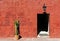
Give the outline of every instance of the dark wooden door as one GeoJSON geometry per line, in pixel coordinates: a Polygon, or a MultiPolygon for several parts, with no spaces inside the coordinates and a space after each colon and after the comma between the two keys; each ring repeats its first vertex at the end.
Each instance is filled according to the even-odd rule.
{"type": "Polygon", "coordinates": [[[49,14],[44,13],[42,14],[37,14],[37,29],[38,33],[41,31],[46,31],[47,33],[48,29],[48,25],[49,19],[49,14]]]}

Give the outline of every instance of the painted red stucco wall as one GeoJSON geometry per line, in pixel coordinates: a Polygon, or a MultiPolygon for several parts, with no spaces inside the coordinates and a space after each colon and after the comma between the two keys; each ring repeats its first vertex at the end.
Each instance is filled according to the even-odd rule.
{"type": "Polygon", "coordinates": [[[0,0],[0,37],[14,37],[15,33],[14,28],[14,22],[15,20],[19,20],[20,22],[20,36],[23,37],[37,37],[37,13],[42,13],[43,12],[42,7],[44,3],[46,4],[47,8],[47,13],[50,13],[49,26],[49,36],[54,38],[55,37],[60,37],[60,0],[0,0]]]}

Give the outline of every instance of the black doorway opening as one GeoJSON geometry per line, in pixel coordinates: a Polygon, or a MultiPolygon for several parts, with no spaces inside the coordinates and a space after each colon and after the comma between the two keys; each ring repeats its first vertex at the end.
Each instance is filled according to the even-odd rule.
{"type": "Polygon", "coordinates": [[[45,31],[48,32],[48,28],[49,18],[49,14],[45,14],[47,13],[45,12],[42,14],[37,14],[37,36],[41,31],[45,31]]]}

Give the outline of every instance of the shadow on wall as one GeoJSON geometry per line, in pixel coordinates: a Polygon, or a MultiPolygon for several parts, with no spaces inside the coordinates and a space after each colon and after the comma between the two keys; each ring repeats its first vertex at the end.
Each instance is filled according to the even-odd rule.
{"type": "Polygon", "coordinates": [[[20,34],[20,22],[18,20],[19,25],[18,23],[18,28],[17,28],[19,36],[19,39],[22,38],[20,34]]]}
{"type": "Polygon", "coordinates": [[[20,22],[18,21],[19,22],[18,27],[18,29],[19,39],[23,37],[20,35],[20,22]]]}

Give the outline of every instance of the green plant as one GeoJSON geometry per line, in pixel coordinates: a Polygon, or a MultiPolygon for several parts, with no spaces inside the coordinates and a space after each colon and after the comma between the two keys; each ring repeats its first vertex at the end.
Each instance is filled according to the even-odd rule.
{"type": "Polygon", "coordinates": [[[19,23],[17,19],[15,22],[15,35],[18,35],[19,34],[18,30],[19,26],[19,23]]]}

